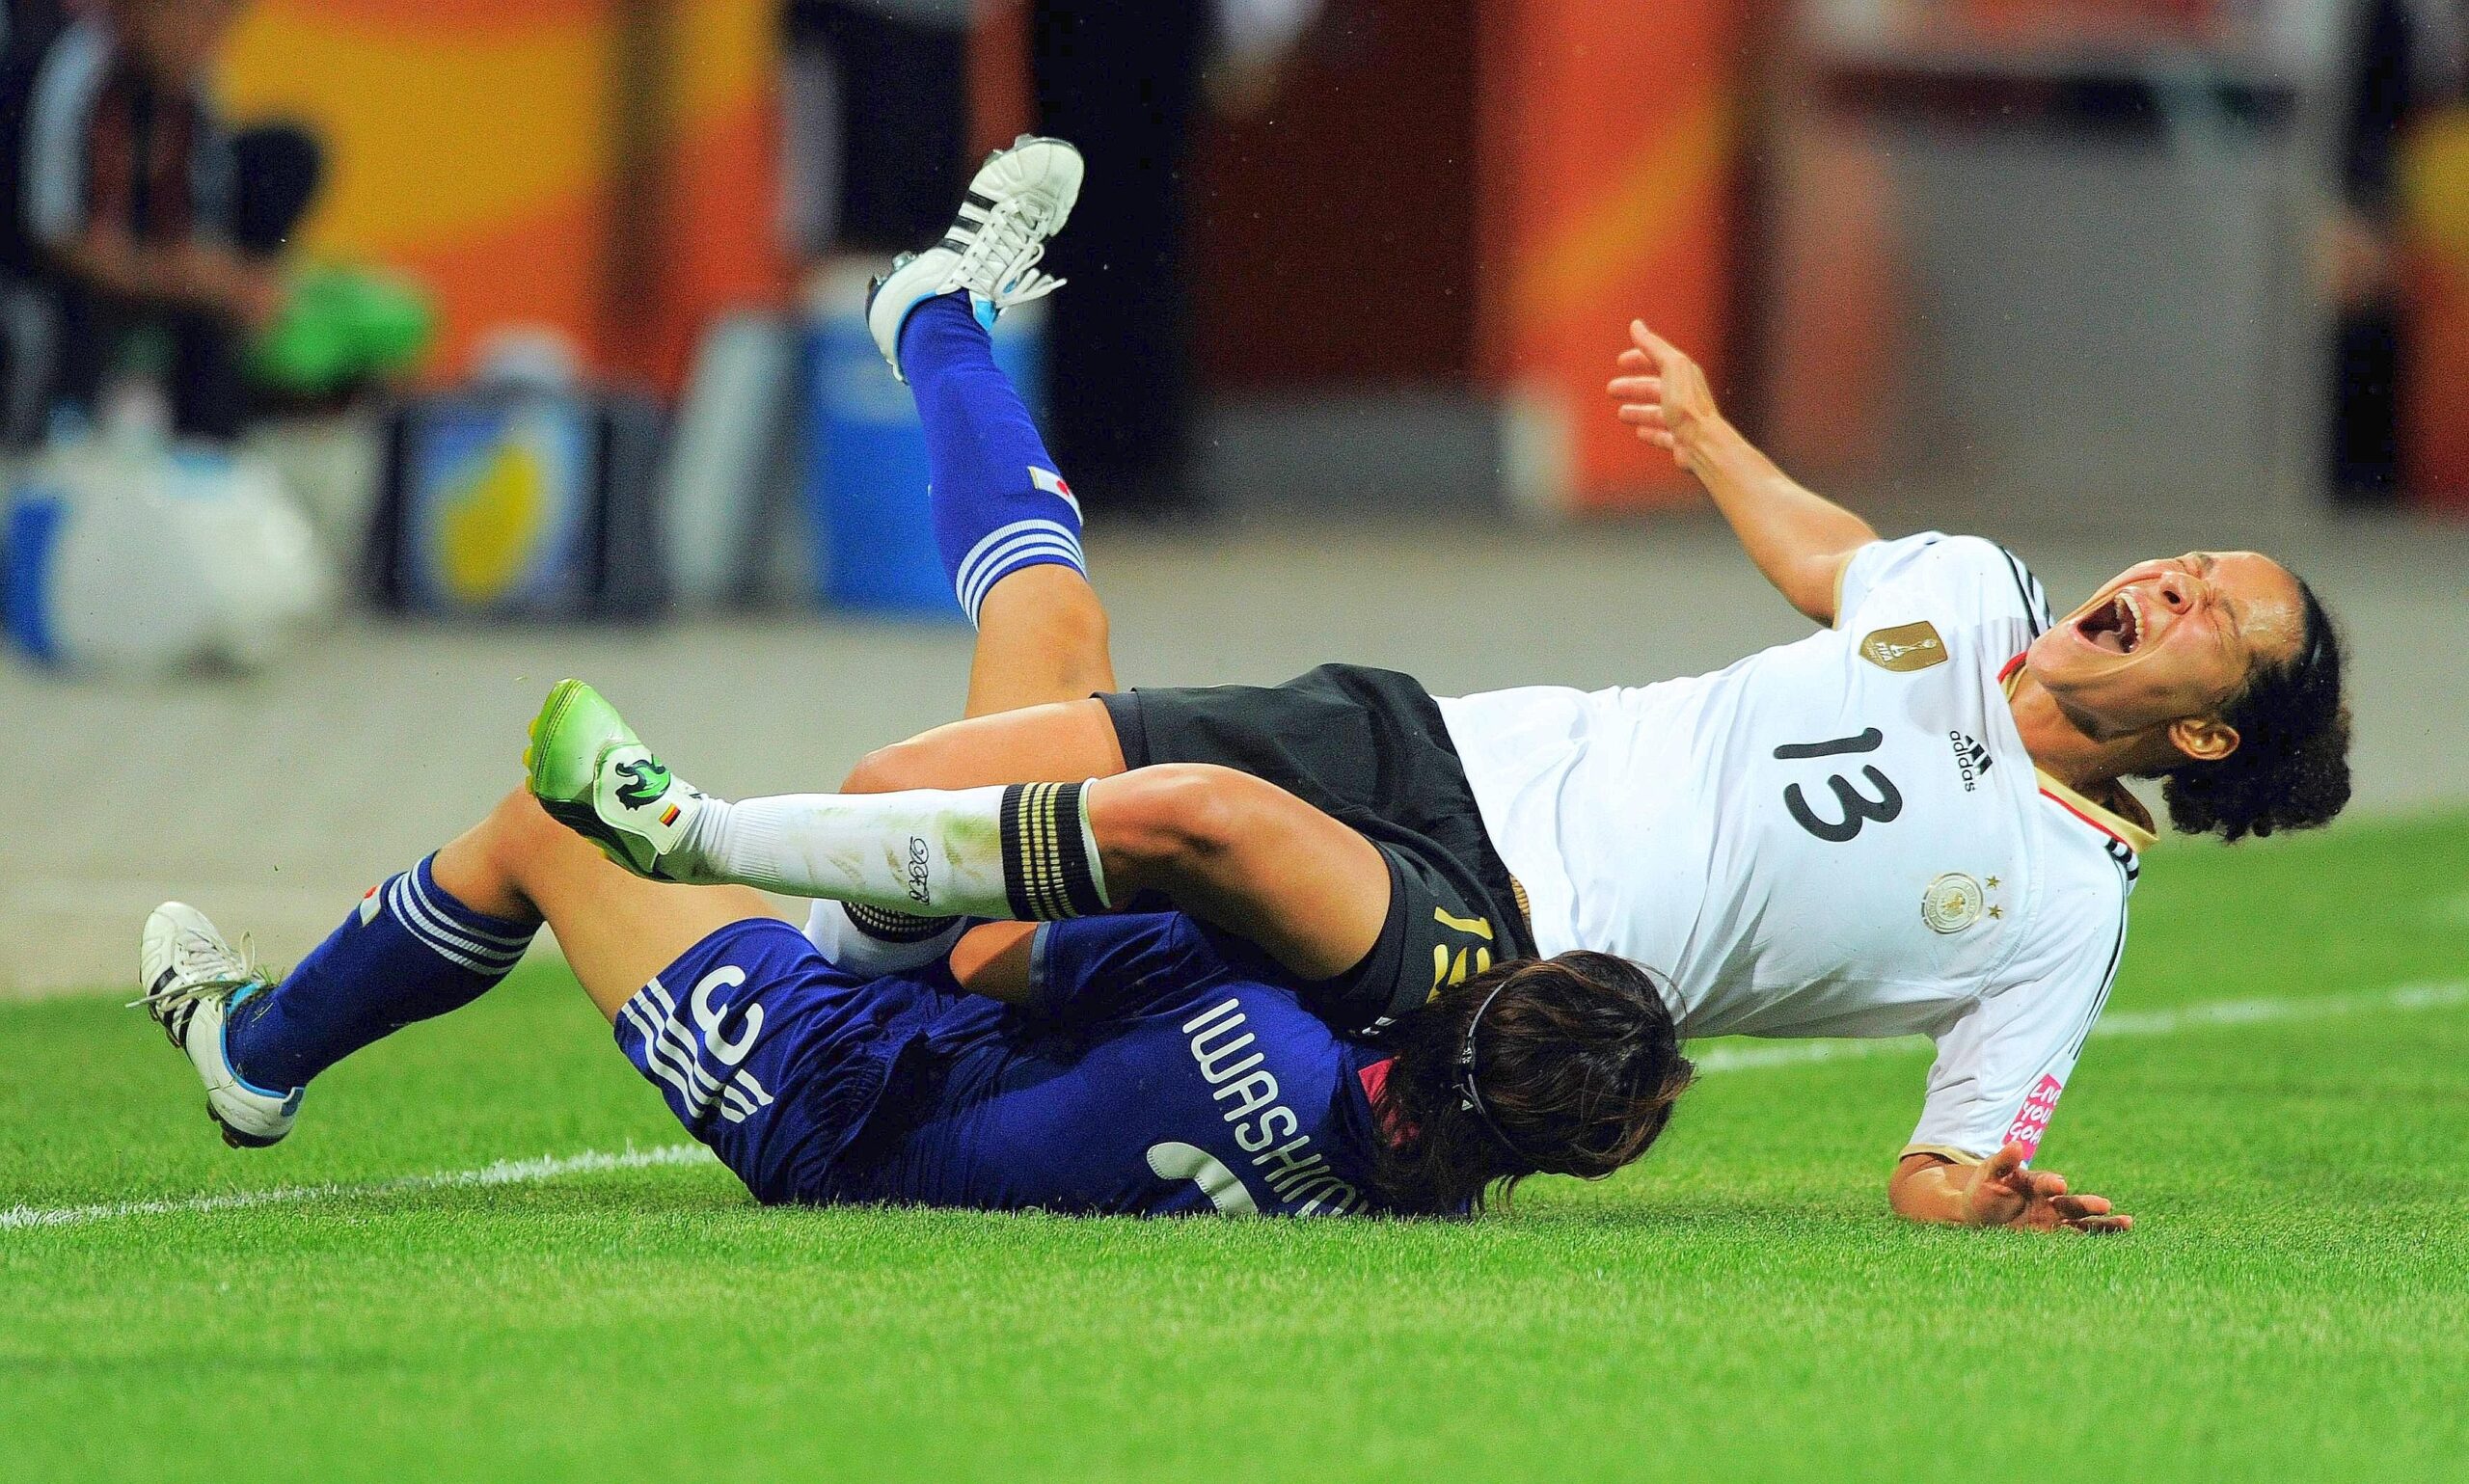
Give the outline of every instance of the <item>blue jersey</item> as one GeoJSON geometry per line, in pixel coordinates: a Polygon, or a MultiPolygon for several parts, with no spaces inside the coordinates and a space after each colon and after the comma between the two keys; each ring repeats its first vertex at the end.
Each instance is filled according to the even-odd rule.
{"type": "Polygon", "coordinates": [[[1376,1139],[1370,1099],[1388,1066],[1385,1053],[1344,1039],[1300,1006],[1268,966],[1178,914],[1099,917],[1040,927],[1032,951],[1034,1004],[1019,1010],[963,992],[942,972],[859,981],[828,964],[787,925],[758,921],[721,931],[671,965],[620,1012],[617,1039],[687,1123],[765,1201],[912,1202],[984,1209],[1038,1208],[1070,1212],[1338,1215],[1382,1208],[1366,1179],[1376,1139]]]}
{"type": "Polygon", "coordinates": [[[864,1165],[851,1174],[862,1198],[973,1207],[1151,1213],[1348,1214],[1371,1207],[1365,1176],[1373,1123],[1364,1073],[1385,1056],[1343,1039],[1296,1003],[1294,996],[1180,914],[1092,918],[1040,927],[1032,954],[1033,1009],[1018,1012],[971,995],[951,1006],[927,1031],[919,1076],[897,1081],[855,1154],[864,1165]]]}

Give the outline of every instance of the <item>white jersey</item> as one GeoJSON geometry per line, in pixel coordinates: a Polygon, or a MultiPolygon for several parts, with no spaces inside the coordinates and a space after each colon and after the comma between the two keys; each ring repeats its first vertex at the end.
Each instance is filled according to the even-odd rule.
{"type": "Polygon", "coordinates": [[[1536,942],[1546,954],[1581,947],[1621,955],[1660,974],[1685,1036],[1837,1037],[1931,1036],[1939,1047],[1922,1116],[1908,1150],[1981,1159],[2011,1140],[2035,1147],[2109,988],[2123,948],[2128,902],[2151,829],[2088,801],[2034,769],[2009,710],[2006,680],[2049,617],[2040,586],[2010,553],[1986,540],[1931,533],[1861,548],[1842,573],[1835,629],[1757,654],[1715,674],[1593,692],[1533,687],[1439,702],[1490,837],[1531,900],[1536,942]]]}

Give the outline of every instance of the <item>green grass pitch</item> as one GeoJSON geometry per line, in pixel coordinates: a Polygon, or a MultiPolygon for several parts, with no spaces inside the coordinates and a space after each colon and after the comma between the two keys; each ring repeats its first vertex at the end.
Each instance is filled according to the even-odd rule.
{"type": "Polygon", "coordinates": [[[2469,1475],[2469,1009],[2457,991],[2389,999],[2391,989],[2469,982],[2469,817],[2452,815],[2228,850],[2173,844],[2150,857],[2112,1018],[2151,1031],[2094,1040],[2041,1161],[2120,1200],[2142,1225],[2110,1242],[1909,1228],[1883,1211],[1882,1178],[1914,1114],[1926,1049],[1709,1074],[1652,1158],[1608,1184],[1536,1181],[1512,1215],[1478,1224],[1128,1222],[915,1212],[760,1210],[714,1165],[630,1168],[530,1183],[366,1186],[509,1159],[673,1146],[682,1136],[559,970],[529,970],[476,1008],[399,1037],[321,1080],[290,1143],[253,1154],[215,1142],[191,1079],[141,1016],[101,998],[0,1006],[0,1207],[57,1208],[329,1183],[358,1188],[276,1203],[0,1228],[0,1478],[11,1480],[1023,1478],[2432,1478],[2469,1475]],[[2245,998],[2285,1002],[2281,1017],[2154,1028],[2157,1011],[2245,998]]]}

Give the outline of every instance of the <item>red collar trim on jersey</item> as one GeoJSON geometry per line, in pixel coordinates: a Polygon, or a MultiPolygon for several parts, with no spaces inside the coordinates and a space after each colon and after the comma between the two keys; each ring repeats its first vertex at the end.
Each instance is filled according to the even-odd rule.
{"type": "Polygon", "coordinates": [[[1358,1072],[1358,1079],[1372,1109],[1384,1141],[1394,1146],[1415,1133],[1411,1126],[1400,1126],[1394,1118],[1394,1109],[1383,1108],[1381,1099],[1394,1066],[1395,1058],[1388,1058],[1363,1066],[1358,1072]]]}
{"type": "Polygon", "coordinates": [[[1382,1095],[1394,1064],[1394,1057],[1365,1065],[1358,1070],[1358,1079],[1367,1097],[1376,1104],[1382,1095]]]}
{"type": "MultiPolygon", "coordinates": [[[[2132,796],[2120,789],[2118,794],[2134,814],[2110,809],[2086,797],[2036,767],[2035,771],[2041,794],[2083,822],[2137,853],[2149,849],[2157,838],[2149,815],[2132,796]]],[[[2026,655],[2019,652],[2000,671],[1997,680],[2004,692],[2011,698],[2026,655]]]]}

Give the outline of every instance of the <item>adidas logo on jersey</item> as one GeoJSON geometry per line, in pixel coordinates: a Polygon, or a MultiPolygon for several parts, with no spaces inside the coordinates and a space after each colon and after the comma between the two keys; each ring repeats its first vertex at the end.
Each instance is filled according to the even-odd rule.
{"type": "Polygon", "coordinates": [[[1987,749],[1968,736],[1959,731],[1950,731],[1948,735],[1964,789],[1967,793],[1974,791],[1978,781],[1991,768],[1993,760],[1987,749]]]}

